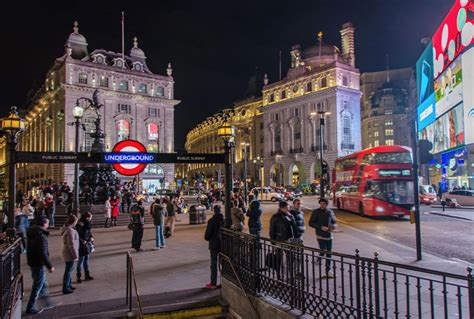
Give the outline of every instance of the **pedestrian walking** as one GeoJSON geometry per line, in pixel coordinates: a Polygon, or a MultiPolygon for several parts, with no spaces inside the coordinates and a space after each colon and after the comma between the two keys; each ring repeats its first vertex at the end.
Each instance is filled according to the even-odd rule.
{"type": "Polygon", "coordinates": [[[221,229],[224,225],[224,218],[221,209],[220,205],[214,205],[214,214],[208,221],[205,233],[205,240],[209,242],[209,248],[211,261],[210,268],[211,272],[210,281],[206,286],[206,288],[211,289],[217,289],[217,265],[218,255],[220,251],[221,245],[221,237],[220,233],[221,229]]]}
{"type": "Polygon", "coordinates": [[[90,275],[89,266],[89,260],[90,256],[94,250],[94,238],[91,231],[92,226],[91,222],[92,216],[91,212],[87,212],[83,214],[77,224],[76,229],[78,233],[80,242],[79,249],[79,257],[76,269],[76,275],[78,283],[82,283],[82,267],[84,270],[85,275],[84,280],[89,281],[95,279],[90,275]]]}
{"type": "Polygon", "coordinates": [[[49,234],[48,228],[49,226],[49,220],[43,216],[37,221],[37,224],[31,226],[27,231],[27,263],[30,268],[32,276],[32,288],[26,310],[26,314],[36,314],[41,312],[44,310],[36,308],[36,302],[39,297],[45,298],[44,299],[47,309],[50,305],[47,288],[48,285],[45,273],[45,266],[51,274],[55,269],[49,258],[48,238],[49,234]]]}
{"type": "Polygon", "coordinates": [[[261,218],[262,212],[260,208],[260,202],[256,200],[253,200],[250,204],[250,208],[248,212],[247,211],[247,216],[249,217],[248,221],[248,225],[250,234],[254,235],[259,237],[262,229],[262,225],[261,218]]]}
{"type": "Polygon", "coordinates": [[[119,215],[119,206],[120,202],[116,196],[117,195],[113,195],[111,200],[110,203],[112,208],[111,215],[111,226],[117,226],[117,218],[119,215]]]}
{"type": "Polygon", "coordinates": [[[70,215],[67,220],[65,225],[61,229],[60,233],[62,237],[63,241],[62,252],[62,256],[65,263],[65,268],[64,272],[62,290],[63,294],[68,294],[72,293],[76,289],[72,285],[72,280],[71,275],[73,270],[76,263],[79,258],[79,237],[78,233],[75,229],[78,220],[75,215],[70,215]]]}
{"type": "Polygon", "coordinates": [[[111,221],[110,226],[109,225],[108,223],[112,216],[111,214],[112,210],[111,199],[109,196],[105,202],[105,211],[104,215],[105,219],[104,228],[107,228],[113,225],[111,221]]]}
{"type": "Polygon", "coordinates": [[[164,229],[163,228],[164,224],[164,220],[166,216],[166,211],[162,204],[160,203],[160,199],[157,197],[150,207],[150,215],[152,216],[155,228],[155,251],[165,247],[164,229]]]}
{"type": "Polygon", "coordinates": [[[140,199],[131,209],[130,222],[129,227],[132,231],[132,248],[136,250],[136,252],[142,252],[141,245],[143,236],[144,228],[144,210],[140,199]]]}
{"type": "Polygon", "coordinates": [[[22,248],[23,253],[26,249],[26,236],[27,228],[28,230],[30,224],[29,221],[28,216],[24,214],[20,208],[16,208],[15,211],[15,227],[17,235],[21,238],[22,248]]]}
{"type": "Polygon", "coordinates": [[[244,227],[245,216],[244,213],[241,208],[238,207],[238,201],[236,200],[232,200],[231,203],[231,214],[232,224],[231,228],[238,231],[243,231],[244,227]]]}
{"type": "Polygon", "coordinates": [[[42,216],[43,217],[47,218],[45,215],[45,207],[44,203],[41,199],[37,199],[35,203],[34,210],[34,223],[38,223],[42,216]]]}
{"type": "Polygon", "coordinates": [[[301,209],[301,200],[299,199],[294,199],[293,202],[292,208],[290,212],[294,218],[296,226],[296,231],[294,235],[294,238],[296,242],[301,243],[303,242],[303,233],[305,232],[306,228],[304,222],[305,222],[304,217],[304,213],[301,209]]]}
{"type": "Polygon", "coordinates": [[[328,200],[324,198],[320,198],[319,202],[320,206],[318,209],[313,210],[309,223],[309,227],[315,228],[317,240],[318,240],[319,247],[322,252],[318,255],[326,257],[326,276],[323,278],[334,278],[334,273],[330,271],[331,263],[331,255],[333,235],[332,232],[337,226],[336,217],[333,211],[327,207],[328,205],[328,200]]]}
{"type": "Polygon", "coordinates": [[[30,202],[27,198],[24,202],[22,209],[22,213],[28,216],[28,218],[30,221],[34,220],[34,213],[35,209],[31,206],[30,202]]]}
{"type": "Polygon", "coordinates": [[[55,204],[56,206],[55,201],[52,194],[50,193],[46,193],[45,200],[45,214],[48,219],[50,222],[50,227],[55,227],[55,208],[56,210],[55,204]]]}
{"type": "Polygon", "coordinates": [[[165,229],[169,227],[169,234],[172,236],[174,233],[175,225],[176,213],[174,205],[170,200],[171,199],[167,198],[163,201],[166,206],[167,217],[166,215],[165,229]]]}

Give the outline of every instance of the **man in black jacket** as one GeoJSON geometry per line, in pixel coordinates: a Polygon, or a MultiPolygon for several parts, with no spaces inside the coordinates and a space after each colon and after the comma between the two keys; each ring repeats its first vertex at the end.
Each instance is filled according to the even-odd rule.
{"type": "Polygon", "coordinates": [[[296,227],[296,232],[294,237],[300,242],[304,241],[303,240],[302,236],[305,231],[304,218],[304,214],[302,210],[301,209],[301,203],[300,199],[294,199],[292,208],[290,212],[294,218],[296,227]]]}
{"type": "Polygon", "coordinates": [[[40,297],[44,297],[47,305],[50,303],[47,297],[47,284],[44,267],[46,266],[50,273],[54,272],[55,269],[51,263],[49,258],[48,241],[49,232],[47,230],[49,226],[49,220],[42,216],[40,216],[36,225],[30,227],[27,232],[27,262],[31,270],[33,281],[31,293],[26,310],[26,314],[36,314],[41,312],[44,310],[36,308],[36,300],[40,297]]]}
{"type": "Polygon", "coordinates": [[[220,205],[214,205],[214,214],[212,218],[208,222],[205,234],[205,240],[209,242],[209,246],[211,261],[211,282],[205,286],[210,289],[217,289],[217,258],[221,248],[221,237],[220,230],[224,225],[224,218],[222,214],[220,205]]]}
{"type": "Polygon", "coordinates": [[[295,238],[296,226],[294,218],[289,211],[289,206],[287,202],[281,201],[279,204],[279,208],[278,212],[274,214],[271,218],[270,223],[270,238],[275,241],[287,242],[290,240],[295,238]]]}
{"type": "Polygon", "coordinates": [[[326,255],[326,270],[327,278],[331,278],[335,276],[330,270],[331,259],[332,241],[333,237],[332,232],[337,226],[336,217],[333,211],[327,207],[329,202],[324,198],[320,198],[319,202],[320,208],[314,210],[311,215],[309,223],[310,227],[315,228],[316,234],[320,249],[328,252],[326,253],[320,253],[320,256],[326,255]]]}

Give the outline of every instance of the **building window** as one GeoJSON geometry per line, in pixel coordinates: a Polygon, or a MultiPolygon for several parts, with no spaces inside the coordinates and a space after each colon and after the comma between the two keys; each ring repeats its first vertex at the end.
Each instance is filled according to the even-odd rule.
{"type": "Polygon", "coordinates": [[[341,115],[342,125],[342,149],[352,149],[352,132],[351,128],[352,124],[352,119],[351,114],[347,111],[343,111],[341,115]]]}
{"type": "Polygon", "coordinates": [[[387,139],[385,142],[386,145],[394,145],[394,140],[392,139],[387,139]]]}
{"type": "Polygon", "coordinates": [[[156,95],[162,97],[164,96],[164,87],[162,86],[158,86],[156,90],[156,95]]]}
{"type": "Polygon", "coordinates": [[[139,85],[138,92],[141,93],[147,93],[147,84],[144,83],[140,83],[139,85]]]}
{"type": "Polygon", "coordinates": [[[286,90],[283,90],[281,93],[281,99],[285,99],[286,97],[286,90]]]}
{"type": "Polygon", "coordinates": [[[147,126],[147,138],[148,142],[147,147],[148,151],[153,152],[158,152],[159,150],[159,128],[157,124],[155,123],[149,123],[147,126]]]}
{"type": "Polygon", "coordinates": [[[126,114],[130,114],[131,112],[131,105],[125,104],[118,104],[118,109],[117,107],[118,113],[126,114]]]}
{"type": "Polygon", "coordinates": [[[124,91],[128,91],[128,81],[124,80],[122,80],[121,82],[120,80],[119,86],[119,90],[124,91]]]}
{"type": "Polygon", "coordinates": [[[394,133],[393,129],[385,129],[385,136],[393,136],[394,133]]]}
{"type": "Polygon", "coordinates": [[[300,116],[299,115],[299,109],[294,109],[293,111],[293,115],[296,117],[300,116]]]}
{"type": "Polygon", "coordinates": [[[276,126],[274,132],[274,140],[275,150],[281,150],[281,128],[278,126],[276,126]]]}
{"type": "Polygon", "coordinates": [[[123,119],[121,119],[116,123],[117,137],[117,142],[128,139],[130,138],[130,124],[127,120],[123,119]]]}
{"type": "Polygon", "coordinates": [[[270,94],[269,98],[269,102],[274,102],[275,98],[274,94],[272,94],[274,93],[270,94]]]}
{"type": "Polygon", "coordinates": [[[260,135],[260,143],[264,143],[264,135],[260,135]]]}
{"type": "Polygon", "coordinates": [[[151,117],[159,117],[160,115],[160,110],[158,108],[154,107],[149,107],[148,110],[148,116],[151,117]]]}
{"type": "Polygon", "coordinates": [[[378,147],[379,145],[379,140],[375,140],[374,143],[374,147],[378,147]]]}
{"type": "Polygon", "coordinates": [[[85,84],[89,83],[88,82],[88,77],[87,73],[79,73],[78,78],[78,83],[85,84]]]}
{"type": "Polygon", "coordinates": [[[391,120],[385,120],[385,126],[393,126],[393,120],[389,119],[391,120]]]}
{"type": "Polygon", "coordinates": [[[262,122],[261,121],[259,125],[261,130],[264,128],[264,123],[262,122]]]}
{"type": "Polygon", "coordinates": [[[342,79],[342,86],[348,86],[348,78],[345,76],[343,76],[342,79]]]}
{"type": "Polygon", "coordinates": [[[306,90],[307,92],[311,92],[312,90],[312,82],[308,82],[306,85],[306,90]]]}
{"type": "Polygon", "coordinates": [[[108,87],[109,85],[109,81],[108,77],[102,76],[100,77],[99,86],[102,87],[108,87]]]}
{"type": "Polygon", "coordinates": [[[328,78],[324,77],[320,80],[320,87],[323,88],[327,87],[327,79],[328,78]]]}
{"type": "Polygon", "coordinates": [[[274,114],[274,119],[275,121],[279,121],[279,114],[277,113],[274,114]]]}
{"type": "Polygon", "coordinates": [[[301,148],[301,125],[300,123],[296,123],[294,127],[294,147],[297,148],[301,148]]]}
{"type": "Polygon", "coordinates": [[[372,146],[372,142],[369,142],[368,147],[371,148],[372,146]]]}
{"type": "Polygon", "coordinates": [[[379,132],[377,131],[375,131],[373,135],[375,137],[379,137],[379,132]]]}

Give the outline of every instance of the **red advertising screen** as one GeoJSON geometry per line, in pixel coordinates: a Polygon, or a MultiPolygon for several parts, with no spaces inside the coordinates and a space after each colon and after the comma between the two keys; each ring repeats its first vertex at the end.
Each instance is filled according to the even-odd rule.
{"type": "Polygon", "coordinates": [[[437,78],[462,51],[472,43],[474,34],[474,0],[456,0],[454,5],[451,9],[448,14],[435,33],[432,39],[433,52],[434,77],[437,78]]]}

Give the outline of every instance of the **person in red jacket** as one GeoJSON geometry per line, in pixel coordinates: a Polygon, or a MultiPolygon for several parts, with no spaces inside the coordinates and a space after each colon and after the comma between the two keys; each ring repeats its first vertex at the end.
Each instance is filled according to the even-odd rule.
{"type": "Polygon", "coordinates": [[[110,201],[111,207],[112,205],[111,218],[111,226],[117,226],[117,218],[119,215],[119,207],[120,201],[117,197],[116,195],[113,195],[111,200],[110,201]]]}

